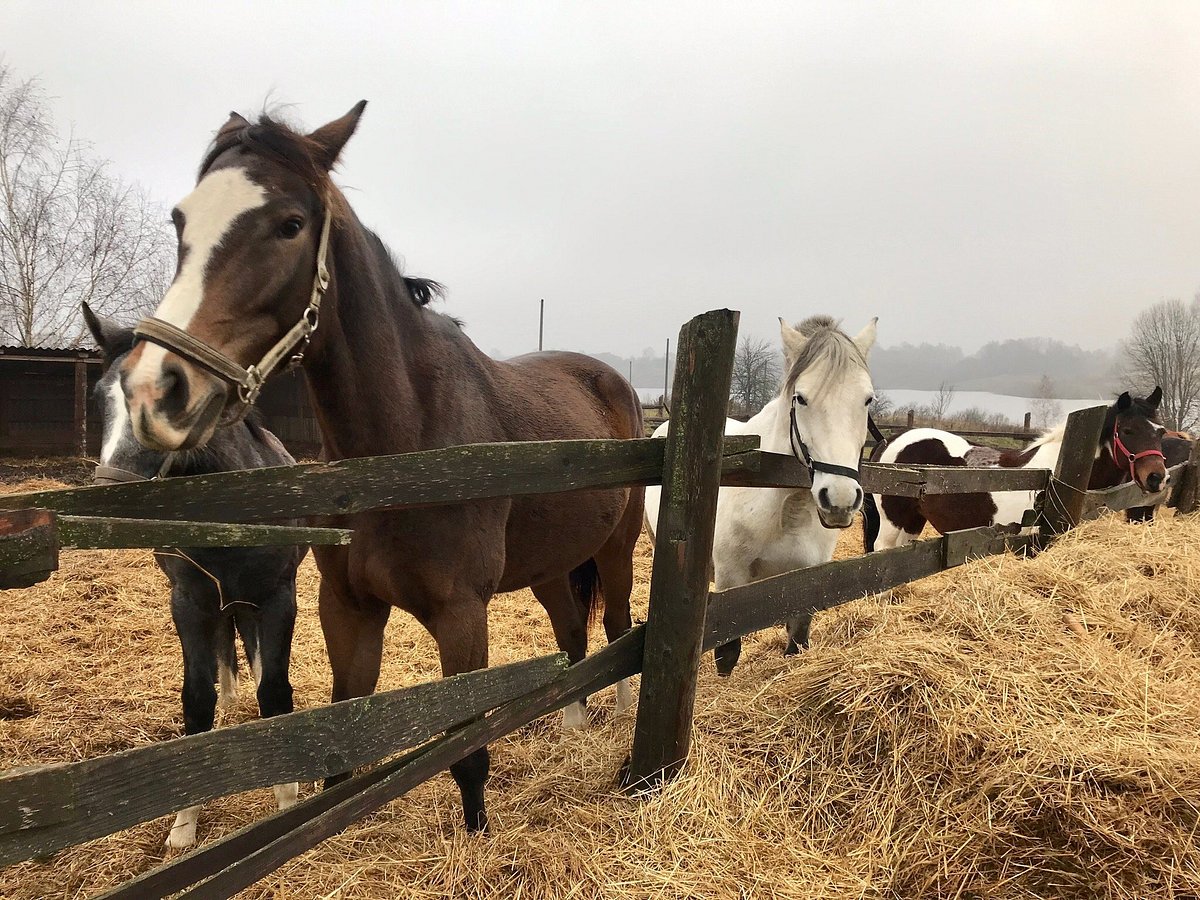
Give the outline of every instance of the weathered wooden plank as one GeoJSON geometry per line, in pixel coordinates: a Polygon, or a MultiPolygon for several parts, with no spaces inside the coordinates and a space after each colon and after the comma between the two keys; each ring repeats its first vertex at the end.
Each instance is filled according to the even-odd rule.
{"type": "Polygon", "coordinates": [[[1107,409],[1104,405],[1074,411],[1068,416],[1062,445],[1053,477],[1043,495],[1043,517],[1042,534],[1047,535],[1058,534],[1076,526],[1082,521],[1088,483],[1107,409]]]}
{"type": "MultiPolygon", "coordinates": [[[[256,522],[311,516],[349,514],[370,509],[440,505],[472,500],[661,482],[665,443],[659,439],[581,440],[468,445],[397,455],[199,475],[142,482],[0,496],[0,510],[42,507],[69,514],[221,522],[256,522]]],[[[730,455],[757,447],[758,436],[746,436],[729,442],[730,455]]]]}
{"type": "Polygon", "coordinates": [[[627,785],[643,789],[675,776],[688,753],[708,591],[723,441],[723,431],[737,336],[738,312],[719,309],[690,320],[680,332],[674,387],[672,426],[668,434],[647,621],[647,645],[627,785]]]}
{"type": "Polygon", "coordinates": [[[0,775],[0,865],[5,865],[118,831],[187,806],[229,794],[285,782],[315,779],[347,771],[426,741],[430,737],[552,681],[566,670],[565,656],[558,654],[432,682],[152,745],[76,763],[59,764],[0,775]]]}
{"type": "Polygon", "coordinates": [[[1181,475],[1181,483],[1173,493],[1171,505],[1175,507],[1177,514],[1189,514],[1195,512],[1200,506],[1200,441],[1193,441],[1189,458],[1181,475]]]}
{"type": "MultiPolygon", "coordinates": [[[[1135,482],[1131,481],[1105,490],[1088,491],[1082,514],[1084,518],[1089,518],[1093,511],[1105,508],[1115,511],[1123,511],[1130,508],[1156,506],[1166,502],[1170,496],[1172,490],[1168,489],[1155,494],[1148,494],[1135,482]]],[[[1187,462],[1168,469],[1172,479],[1182,478],[1187,468],[1187,462]]]]}
{"type": "Polygon", "coordinates": [[[524,725],[640,670],[645,650],[645,626],[638,626],[599,652],[584,659],[547,684],[415,752],[383,764],[305,800],[290,809],[257,822],[103,895],[99,900],[155,900],[183,890],[201,880],[220,873],[183,897],[227,898],[303,852],[403,794],[465,756],[524,725]]]}
{"type": "Polygon", "coordinates": [[[705,630],[704,649],[710,649],[741,636],[931,575],[978,557],[1003,552],[1010,547],[1028,545],[1032,539],[1014,535],[1012,526],[985,526],[915,543],[905,547],[873,552],[854,559],[835,561],[716,592],[711,595],[705,630]]]}
{"type": "Polygon", "coordinates": [[[344,529],[285,526],[173,521],[169,520],[97,517],[63,515],[58,518],[61,549],[102,549],[168,547],[241,547],[303,545],[341,545],[350,543],[352,531],[344,529]]]}
{"type": "MultiPolygon", "coordinates": [[[[807,467],[792,455],[752,450],[730,456],[727,444],[722,466],[720,486],[754,487],[807,488],[812,485],[807,467]],[[739,463],[745,463],[739,470],[733,467],[739,463]]],[[[727,436],[725,441],[732,441],[735,436],[727,436]]]]}
{"type": "Polygon", "coordinates": [[[925,495],[936,495],[999,491],[1044,490],[1050,474],[1046,469],[1030,469],[991,467],[926,466],[865,463],[862,467],[862,482],[865,490],[871,493],[895,496],[919,497],[925,495]]]}
{"type": "Polygon", "coordinates": [[[27,509],[10,513],[0,513],[0,589],[23,588],[45,580],[58,568],[58,539],[55,512],[45,509],[27,509]]]}

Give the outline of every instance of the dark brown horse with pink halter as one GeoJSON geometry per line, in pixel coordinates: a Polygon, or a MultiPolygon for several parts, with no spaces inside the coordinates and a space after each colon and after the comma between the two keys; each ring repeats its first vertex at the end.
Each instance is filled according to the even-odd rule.
{"type": "MultiPolygon", "coordinates": [[[[305,136],[266,117],[253,124],[235,113],[219,131],[201,167],[197,187],[172,212],[179,235],[179,271],[154,316],[138,324],[139,341],[123,366],[122,381],[135,434],[146,447],[172,451],[206,443],[219,421],[240,416],[272,372],[288,362],[304,367],[329,459],[399,453],[480,442],[642,437],[641,408],[635,392],[618,373],[593,358],[571,353],[537,353],[498,363],[477,350],[455,321],[427,308],[439,285],[402,275],[381,240],[362,225],[329,175],[366,106],[361,102],[351,112],[305,136]]],[[[610,641],[629,629],[632,553],[642,522],[642,489],[634,488],[482,501],[418,510],[376,511],[348,517],[338,524],[355,529],[350,547],[323,547],[314,551],[322,576],[318,608],[333,671],[333,701],[372,693],[379,677],[384,629],[393,605],[409,611],[432,633],[446,676],[487,666],[487,604],[494,593],[530,587],[549,614],[559,644],[575,662],[585,655],[589,608],[603,595],[605,628],[610,641]]],[[[467,828],[486,827],[483,787],[489,770],[486,748],[450,768],[462,791],[467,828]]],[[[629,704],[628,685],[618,691],[618,707],[629,704]]]]}

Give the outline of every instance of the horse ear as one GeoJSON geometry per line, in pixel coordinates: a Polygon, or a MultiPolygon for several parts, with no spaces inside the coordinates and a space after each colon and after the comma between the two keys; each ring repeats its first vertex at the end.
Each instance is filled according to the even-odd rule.
{"type": "Polygon", "coordinates": [[[251,124],[247,119],[235,111],[229,112],[229,119],[218,129],[217,136],[218,139],[233,131],[237,131],[250,126],[251,124]]]}
{"type": "Polygon", "coordinates": [[[853,339],[853,340],[865,359],[867,357],[876,340],[876,336],[878,317],[873,317],[869,322],[853,339]]]}
{"type": "Polygon", "coordinates": [[[1132,398],[1128,391],[1126,391],[1119,396],[1116,404],[1118,412],[1122,412],[1130,408],[1132,404],[1132,398]]]}
{"type": "Polygon", "coordinates": [[[1162,386],[1156,386],[1154,390],[1146,399],[1146,403],[1153,408],[1157,409],[1161,403],[1163,393],[1161,387],[1162,386]]]}
{"type": "Polygon", "coordinates": [[[359,120],[367,104],[367,100],[361,100],[345,115],[315,130],[307,136],[320,148],[319,160],[327,170],[333,168],[343,148],[355,131],[359,120]]]}
{"type": "Polygon", "coordinates": [[[799,354],[807,340],[801,332],[790,325],[781,317],[779,317],[781,336],[785,359],[789,367],[799,354]]]}
{"type": "Polygon", "coordinates": [[[109,361],[132,347],[133,337],[132,330],[119,325],[111,320],[96,314],[86,302],[82,302],[81,307],[84,320],[96,343],[109,361]]]}

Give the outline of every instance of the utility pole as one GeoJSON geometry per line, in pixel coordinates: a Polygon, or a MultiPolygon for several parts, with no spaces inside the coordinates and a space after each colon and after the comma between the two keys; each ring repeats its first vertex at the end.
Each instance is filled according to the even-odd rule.
{"type": "Polygon", "coordinates": [[[633,365],[631,359],[629,362],[629,382],[632,386],[633,383],[632,374],[632,369],[633,365]]]}
{"type": "Polygon", "coordinates": [[[663,394],[664,404],[666,403],[667,399],[669,384],[670,358],[670,339],[668,338],[666,342],[666,349],[664,365],[664,390],[663,394]]]}
{"type": "Polygon", "coordinates": [[[539,333],[538,350],[542,352],[543,346],[544,322],[544,298],[540,299],[539,322],[539,333]]]}

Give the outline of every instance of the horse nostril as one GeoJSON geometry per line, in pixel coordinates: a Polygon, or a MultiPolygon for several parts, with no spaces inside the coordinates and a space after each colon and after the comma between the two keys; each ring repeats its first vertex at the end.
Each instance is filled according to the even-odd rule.
{"type": "Polygon", "coordinates": [[[158,379],[161,394],[157,404],[158,409],[169,416],[178,415],[186,409],[189,395],[188,383],[185,373],[176,365],[168,363],[164,367],[158,379]]]}
{"type": "Polygon", "coordinates": [[[827,488],[821,488],[817,495],[821,506],[829,509],[831,505],[827,488]]]}
{"type": "Polygon", "coordinates": [[[1160,489],[1163,479],[1159,473],[1153,473],[1147,477],[1147,485],[1151,491],[1157,491],[1160,489]]]}
{"type": "Polygon", "coordinates": [[[860,508],[863,500],[863,492],[861,488],[856,488],[855,506],[860,508]]]}

